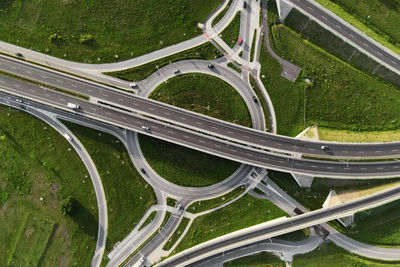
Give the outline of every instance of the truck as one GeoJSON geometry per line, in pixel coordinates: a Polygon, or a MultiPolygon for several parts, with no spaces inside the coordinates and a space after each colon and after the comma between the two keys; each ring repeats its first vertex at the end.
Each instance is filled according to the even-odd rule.
{"type": "Polygon", "coordinates": [[[72,103],[68,103],[67,106],[68,107],[72,109],[78,109],[81,107],[79,105],[72,103]]]}

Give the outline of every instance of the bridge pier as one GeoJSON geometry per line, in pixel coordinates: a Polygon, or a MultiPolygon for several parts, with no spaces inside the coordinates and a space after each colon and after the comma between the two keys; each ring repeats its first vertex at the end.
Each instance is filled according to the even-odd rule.
{"type": "Polygon", "coordinates": [[[291,173],[292,176],[300,187],[305,188],[310,188],[314,177],[310,176],[302,175],[294,173],[291,173]]]}
{"type": "Polygon", "coordinates": [[[285,1],[280,0],[276,0],[276,3],[278,11],[279,18],[282,22],[285,19],[292,9],[293,7],[285,2],[285,1]]]}
{"type": "MultiPolygon", "coordinates": [[[[323,208],[326,208],[344,203],[338,196],[334,190],[330,190],[330,192],[327,197],[323,205],[323,208]]],[[[345,227],[347,227],[354,223],[354,214],[352,214],[350,215],[345,217],[339,218],[337,218],[337,221],[343,225],[345,227]]]]}

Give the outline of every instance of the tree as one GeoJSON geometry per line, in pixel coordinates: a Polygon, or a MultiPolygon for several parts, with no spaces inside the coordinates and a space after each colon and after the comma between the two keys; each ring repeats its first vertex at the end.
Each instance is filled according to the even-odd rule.
{"type": "Polygon", "coordinates": [[[63,216],[64,215],[71,215],[74,211],[76,207],[76,200],[71,196],[69,196],[65,198],[60,202],[59,209],[63,216]]]}

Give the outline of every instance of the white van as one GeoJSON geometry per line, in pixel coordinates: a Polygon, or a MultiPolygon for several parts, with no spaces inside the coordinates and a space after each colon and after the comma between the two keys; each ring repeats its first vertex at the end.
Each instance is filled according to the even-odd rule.
{"type": "Polygon", "coordinates": [[[67,106],[72,109],[79,109],[80,108],[79,105],[72,103],[68,103],[67,106]]]}
{"type": "Polygon", "coordinates": [[[72,141],[72,137],[66,133],[63,135],[68,141],[72,141]]]}

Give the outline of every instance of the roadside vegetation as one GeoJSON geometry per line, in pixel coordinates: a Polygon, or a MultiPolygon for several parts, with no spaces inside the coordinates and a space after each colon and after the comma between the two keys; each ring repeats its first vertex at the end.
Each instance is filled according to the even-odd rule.
{"type": "Polygon", "coordinates": [[[258,199],[249,195],[246,195],[241,198],[230,205],[208,214],[195,218],[187,233],[176,248],[173,250],[172,254],[174,254],[209,240],[237,230],[257,224],[275,219],[287,215],[270,202],[266,200],[258,199]],[[249,214],[249,210],[251,210],[251,214],[249,214]]]}
{"type": "Polygon", "coordinates": [[[213,60],[224,55],[209,42],[200,46],[177,53],[143,65],[133,68],[121,71],[105,73],[105,74],[122,79],[130,81],[137,81],[142,80],[147,78],[154,73],[159,69],[173,62],[190,59],[196,59],[213,60]]]}
{"type": "Polygon", "coordinates": [[[285,262],[280,260],[278,257],[271,253],[266,252],[262,252],[260,253],[243,257],[226,262],[222,265],[225,267],[285,267],[285,262]]]}
{"type": "Polygon", "coordinates": [[[216,25],[224,16],[228,10],[231,5],[231,4],[233,1],[234,0],[229,0],[229,1],[226,7],[216,16],[212,22],[212,27],[216,25]]]}
{"type": "Polygon", "coordinates": [[[146,219],[143,223],[139,228],[139,230],[140,230],[150,223],[152,222],[155,217],[157,213],[157,211],[153,211],[146,219]]]}
{"type": "Polygon", "coordinates": [[[395,247],[400,247],[400,231],[399,233],[400,225],[400,201],[396,201],[367,211],[356,213],[354,218],[355,220],[355,224],[347,228],[341,226],[335,227],[340,231],[352,238],[358,241],[378,246],[382,246],[386,247],[390,246],[395,247]]]}
{"type": "Polygon", "coordinates": [[[361,131],[363,132],[354,131],[342,130],[326,128],[322,127],[318,127],[318,133],[320,140],[334,141],[343,142],[381,142],[400,141],[400,130],[382,131],[361,131]]]}
{"type": "Polygon", "coordinates": [[[220,34],[220,35],[222,39],[228,46],[232,48],[236,43],[238,39],[240,31],[240,25],[241,11],[237,12],[234,18],[231,22],[220,34]]]}
{"type": "Polygon", "coordinates": [[[168,206],[175,207],[175,206],[177,202],[177,200],[169,197],[167,197],[166,201],[168,206]]]}
{"type": "Polygon", "coordinates": [[[396,0],[387,0],[383,1],[377,0],[317,0],[319,3],[357,28],[376,41],[387,47],[398,54],[400,54],[400,34],[398,30],[400,27],[400,1],[396,0]]]}
{"type": "Polygon", "coordinates": [[[65,139],[51,127],[37,118],[15,109],[0,106],[0,241],[0,266],[6,266],[13,265],[18,266],[39,265],[43,266],[72,265],[77,264],[90,265],[96,244],[98,223],[97,203],[92,183],[87,171],[79,156],[65,139]],[[61,202],[69,197],[73,198],[76,205],[68,212],[63,215],[61,202]]]}
{"type": "Polygon", "coordinates": [[[372,266],[376,267],[393,266],[400,266],[400,264],[395,262],[387,262],[364,258],[360,256],[355,255],[337,246],[332,243],[325,243],[309,253],[305,254],[296,255],[291,265],[295,267],[324,266],[329,266],[333,267],[338,266],[372,266]]]}
{"type": "Polygon", "coordinates": [[[193,203],[188,207],[187,207],[186,211],[193,213],[197,213],[212,209],[230,201],[234,199],[244,192],[244,186],[242,186],[237,188],[222,196],[216,198],[199,201],[193,203]]]}
{"type": "Polygon", "coordinates": [[[78,138],[82,143],[92,158],[101,177],[107,200],[109,228],[107,236],[106,253],[112,249],[113,245],[127,236],[145,214],[151,205],[155,204],[155,193],[149,184],[142,178],[133,165],[124,145],[115,137],[106,133],[79,125],[68,122],[63,122],[78,138]]]}
{"type": "Polygon", "coordinates": [[[139,56],[191,38],[203,33],[196,23],[203,23],[206,18],[221,2],[216,0],[206,0],[202,1],[192,0],[159,1],[153,0],[126,1],[120,0],[62,1],[42,0],[38,1],[0,1],[1,16],[0,21],[0,40],[29,48],[55,56],[81,62],[112,62],[139,56]]]}
{"type": "Polygon", "coordinates": [[[264,114],[265,123],[266,127],[266,131],[269,131],[271,126],[270,115],[267,103],[263,96],[261,91],[262,89],[258,87],[257,83],[256,82],[253,77],[253,76],[250,75],[249,78],[251,86],[258,98],[264,114]]]}

